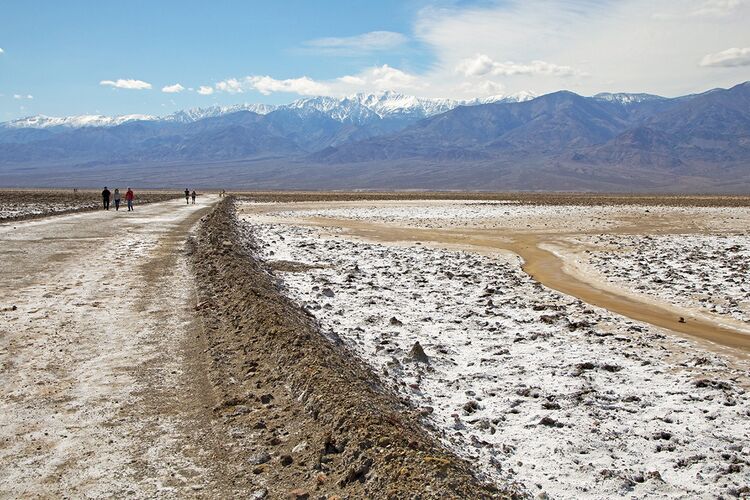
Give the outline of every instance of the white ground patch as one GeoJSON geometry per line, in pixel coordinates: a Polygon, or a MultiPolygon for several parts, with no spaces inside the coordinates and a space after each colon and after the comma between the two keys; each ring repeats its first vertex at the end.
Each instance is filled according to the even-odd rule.
{"type": "Polygon", "coordinates": [[[287,210],[282,209],[274,214],[283,217],[326,217],[392,223],[404,226],[423,228],[479,228],[486,229],[499,228],[539,230],[549,232],[605,231],[622,225],[622,221],[642,218],[649,216],[658,221],[660,217],[677,217],[694,221],[693,230],[733,228],[750,218],[750,209],[734,207],[699,207],[631,206],[530,205],[496,201],[452,200],[420,200],[408,202],[399,201],[391,202],[385,201],[369,204],[365,202],[335,202],[336,208],[318,208],[287,210]]]}
{"type": "Polygon", "coordinates": [[[87,200],[83,200],[79,202],[43,203],[0,203],[0,221],[14,217],[35,215],[39,215],[43,214],[48,215],[67,211],[97,208],[101,204],[87,200]]]}
{"type": "Polygon", "coordinates": [[[612,235],[591,237],[582,240],[602,249],[589,252],[586,264],[592,267],[609,282],[615,283],[678,305],[706,310],[719,315],[725,315],[750,324],[750,234],[729,236],[723,235],[680,235],[634,236],[612,235]]]}
{"type": "MultiPolygon", "coordinates": [[[[740,494],[750,481],[750,401],[740,382],[747,371],[731,368],[721,356],[704,351],[689,341],[665,335],[654,328],[628,320],[540,286],[522,272],[517,258],[480,256],[470,253],[411,246],[375,244],[352,240],[343,234],[292,225],[268,223],[254,225],[264,259],[297,261],[318,267],[306,272],[280,274],[289,295],[316,316],[325,332],[342,340],[377,371],[390,386],[426,414],[426,420],[452,449],[476,463],[479,469],[497,480],[512,479],[522,482],[533,493],[545,492],[556,498],[603,498],[612,496],[686,498],[740,494]],[[415,362],[409,354],[416,341],[422,344],[430,364],[415,362]]],[[[374,208],[360,214],[349,208],[349,217],[379,218],[374,208]]],[[[381,217],[409,218],[402,212],[381,217]]]]}

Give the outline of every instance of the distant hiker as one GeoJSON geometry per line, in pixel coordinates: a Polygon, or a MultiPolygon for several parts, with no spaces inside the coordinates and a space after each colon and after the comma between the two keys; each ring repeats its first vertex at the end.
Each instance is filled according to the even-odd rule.
{"type": "Polygon", "coordinates": [[[110,199],[111,193],[105,185],[103,192],[102,190],[102,194],[103,206],[105,210],[109,210],[110,199]]]}
{"type": "Polygon", "coordinates": [[[129,211],[133,211],[134,209],[133,207],[134,193],[131,188],[128,187],[125,197],[127,202],[128,210],[129,211]]]}
{"type": "Polygon", "coordinates": [[[192,202],[192,204],[195,204],[196,196],[196,192],[194,189],[191,194],[192,202]]]}
{"type": "Polygon", "coordinates": [[[184,192],[186,200],[186,204],[189,204],[190,202],[189,198],[190,196],[190,191],[186,188],[184,192]]]}
{"type": "Polygon", "coordinates": [[[226,194],[226,192],[223,188],[220,194],[220,197],[224,197],[226,194]]]}
{"type": "Polygon", "coordinates": [[[114,193],[113,197],[116,211],[119,211],[120,202],[121,200],[121,196],[119,191],[119,187],[114,190],[114,193]]]}

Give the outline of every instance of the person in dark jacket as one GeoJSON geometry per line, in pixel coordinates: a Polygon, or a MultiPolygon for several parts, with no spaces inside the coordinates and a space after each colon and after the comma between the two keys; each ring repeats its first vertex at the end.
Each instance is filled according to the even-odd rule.
{"type": "Polygon", "coordinates": [[[109,210],[110,200],[111,193],[105,185],[103,192],[102,190],[102,194],[103,206],[105,210],[109,210]]]}
{"type": "Polygon", "coordinates": [[[189,197],[190,199],[190,191],[186,188],[184,192],[186,200],[186,204],[189,204],[190,202],[189,197]]]}
{"type": "Polygon", "coordinates": [[[193,190],[191,194],[192,204],[195,204],[196,197],[197,195],[195,190],[193,190]]]}

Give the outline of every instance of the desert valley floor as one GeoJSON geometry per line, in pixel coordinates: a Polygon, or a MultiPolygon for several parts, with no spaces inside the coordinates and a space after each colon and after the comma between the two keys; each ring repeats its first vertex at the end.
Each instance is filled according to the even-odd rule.
{"type": "Polygon", "coordinates": [[[318,319],[324,331],[343,340],[399,393],[417,407],[446,444],[494,479],[521,481],[531,493],[545,492],[555,498],[605,497],[615,495],[682,497],[729,494],[748,486],[750,400],[747,396],[750,343],[750,213],[747,209],[646,206],[539,206],[500,201],[388,201],[292,204],[245,203],[239,210],[262,245],[262,256],[278,268],[287,292],[318,319]],[[425,362],[414,361],[410,353],[417,342],[426,355],[425,362]]]}
{"type": "Polygon", "coordinates": [[[100,211],[17,221],[18,214],[39,216],[39,199],[24,213],[22,196],[6,207],[0,196],[0,291],[0,496],[218,496],[326,498],[372,494],[379,485],[411,481],[418,486],[421,466],[426,497],[470,487],[470,479],[441,483],[448,471],[476,476],[477,484],[498,484],[497,496],[553,498],[711,498],[750,496],[750,204],[745,198],[607,199],[519,196],[392,196],[239,194],[235,200],[203,195],[195,206],[176,200],[139,206],[135,215],[100,211]],[[419,423],[418,437],[403,441],[360,436],[346,414],[398,406],[402,409],[385,418],[396,429],[419,423]],[[279,300],[279,311],[299,313],[299,323],[322,338],[324,354],[314,364],[302,336],[273,344],[283,333],[284,318],[269,326],[257,301],[279,300]],[[236,252],[269,288],[247,289],[226,312],[218,299],[249,283],[228,273],[234,264],[211,270],[236,252]],[[334,423],[319,415],[352,378],[374,391],[349,408],[343,398],[334,423]],[[318,377],[329,358],[339,377],[339,385],[300,387],[295,369],[318,377]],[[256,344],[234,348],[246,336],[256,344]]]}

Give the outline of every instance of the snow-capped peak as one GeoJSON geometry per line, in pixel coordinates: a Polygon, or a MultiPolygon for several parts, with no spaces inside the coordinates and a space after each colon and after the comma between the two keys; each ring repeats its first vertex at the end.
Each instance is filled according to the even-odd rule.
{"type": "Polygon", "coordinates": [[[57,127],[79,128],[88,127],[105,127],[119,125],[131,121],[149,121],[156,120],[159,118],[151,115],[133,114],[112,117],[101,115],[79,115],[64,117],[52,117],[44,115],[38,115],[15,120],[4,123],[3,125],[9,128],[40,128],[38,129],[57,127]]]}
{"type": "Polygon", "coordinates": [[[496,103],[511,103],[522,102],[534,99],[539,96],[532,92],[526,91],[522,91],[511,94],[503,94],[477,98],[463,102],[464,105],[474,105],[496,103]]]}
{"type": "Polygon", "coordinates": [[[203,108],[193,108],[179,111],[163,117],[159,120],[171,122],[186,123],[194,122],[205,118],[209,118],[242,111],[249,111],[263,115],[267,114],[275,110],[278,106],[266,104],[243,103],[229,106],[221,106],[217,105],[203,108]]]}
{"type": "Polygon", "coordinates": [[[641,93],[603,93],[595,94],[594,99],[602,101],[615,102],[624,105],[636,104],[637,103],[649,101],[656,101],[665,99],[666,98],[656,95],[641,93]]]}

